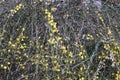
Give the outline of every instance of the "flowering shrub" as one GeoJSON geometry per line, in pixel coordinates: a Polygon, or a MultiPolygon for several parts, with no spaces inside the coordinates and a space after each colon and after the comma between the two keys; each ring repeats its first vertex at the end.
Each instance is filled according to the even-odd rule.
{"type": "MultiPolygon", "coordinates": [[[[83,6],[81,1],[69,1],[69,2],[62,0],[63,1],[45,0],[34,1],[30,1],[22,2],[13,5],[16,5],[12,7],[7,7],[0,15],[0,80],[119,80],[120,78],[120,25],[119,20],[120,14],[119,16],[120,9],[110,4],[113,4],[111,3],[102,6],[101,10],[96,9],[93,5],[87,5],[87,8],[84,4],[83,6]]],[[[2,3],[2,8],[5,7],[5,4],[10,5],[5,2],[2,3]]]]}

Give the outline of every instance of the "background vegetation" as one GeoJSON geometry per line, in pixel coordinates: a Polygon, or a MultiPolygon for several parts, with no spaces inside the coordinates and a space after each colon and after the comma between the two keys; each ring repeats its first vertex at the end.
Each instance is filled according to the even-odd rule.
{"type": "Polygon", "coordinates": [[[114,0],[103,2],[101,11],[97,9],[97,7],[91,3],[87,6],[83,5],[81,0],[55,1],[53,0],[25,0],[17,2],[16,3],[8,0],[9,1],[4,1],[0,3],[0,80],[120,80],[120,13],[119,0],[115,2],[114,0]]]}

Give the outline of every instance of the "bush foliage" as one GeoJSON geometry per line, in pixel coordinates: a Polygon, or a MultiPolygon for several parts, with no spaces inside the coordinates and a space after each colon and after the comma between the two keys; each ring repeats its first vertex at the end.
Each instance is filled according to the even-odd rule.
{"type": "Polygon", "coordinates": [[[96,6],[91,3],[87,6],[83,5],[81,0],[68,0],[64,1],[44,0],[28,0],[15,3],[5,1],[0,3],[1,8],[0,17],[0,80],[120,80],[120,13],[120,7],[117,5],[119,1],[117,3],[111,2],[115,0],[103,2],[101,11],[98,10],[96,6]]]}

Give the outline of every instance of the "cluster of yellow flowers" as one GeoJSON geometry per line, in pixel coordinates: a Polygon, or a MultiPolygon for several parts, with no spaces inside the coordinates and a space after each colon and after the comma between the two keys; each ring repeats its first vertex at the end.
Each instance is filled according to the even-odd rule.
{"type": "Polygon", "coordinates": [[[104,47],[106,50],[110,49],[110,45],[108,44],[104,44],[104,47]]]}
{"type": "Polygon", "coordinates": [[[9,70],[9,67],[3,64],[1,64],[0,67],[1,68],[5,70],[9,70]]]}
{"type": "Polygon", "coordinates": [[[25,69],[25,66],[23,65],[24,64],[19,62],[19,67],[20,65],[21,69],[25,69]]]}
{"type": "Polygon", "coordinates": [[[94,38],[91,34],[87,34],[87,40],[93,40],[94,38]]]}
{"type": "Polygon", "coordinates": [[[116,80],[120,80],[120,72],[118,71],[117,70],[116,76],[116,80]]]}
{"type": "Polygon", "coordinates": [[[55,59],[54,64],[53,70],[59,72],[60,72],[60,65],[55,59]]]}
{"type": "MultiPolygon", "coordinates": [[[[27,37],[25,35],[24,37],[23,31],[26,29],[23,28],[21,33],[19,35],[14,42],[10,39],[8,42],[8,46],[11,47],[7,49],[7,52],[10,54],[16,55],[15,59],[18,61],[20,61],[24,58],[28,58],[28,54],[24,52],[26,50],[27,46],[26,42],[25,44],[24,42],[27,37]],[[22,53],[23,52],[25,53],[22,53]],[[19,55],[19,56],[18,57],[18,55],[19,55]]],[[[25,69],[25,65],[22,63],[18,62],[21,69],[25,69]]],[[[11,64],[9,61],[8,64],[11,64]]],[[[5,66],[4,68],[6,68],[5,66]]],[[[8,66],[8,68],[9,68],[9,67],[8,66]]]]}
{"type": "Polygon", "coordinates": [[[15,15],[13,14],[17,13],[17,11],[18,11],[25,6],[21,3],[17,5],[16,4],[15,8],[10,10],[11,15],[15,15]]]}
{"type": "Polygon", "coordinates": [[[77,55],[79,55],[81,59],[84,59],[83,52],[81,52],[77,55]]]}
{"type": "MultiPolygon", "coordinates": [[[[26,48],[26,44],[25,43],[21,44],[20,43],[19,45],[20,41],[24,41],[25,37],[26,38],[23,34],[22,32],[16,39],[16,42],[14,42],[8,41],[9,46],[14,47],[12,48],[16,48],[17,46],[19,50],[20,49],[25,49],[26,48]],[[18,46],[19,46],[19,47],[18,47],[18,46]]],[[[10,52],[10,51],[9,50],[9,52],[10,52]]]]}
{"type": "Polygon", "coordinates": [[[104,23],[104,20],[101,14],[97,11],[94,13],[96,13],[102,23],[104,23]]]}
{"type": "Polygon", "coordinates": [[[48,23],[51,27],[50,32],[51,30],[50,35],[51,38],[47,40],[49,41],[48,42],[51,44],[55,44],[59,42],[60,43],[61,43],[60,47],[63,52],[63,53],[67,53],[67,51],[66,47],[62,45],[62,41],[63,43],[62,39],[63,38],[59,36],[59,32],[57,28],[57,23],[54,21],[53,16],[50,11],[49,11],[46,9],[44,10],[46,15],[45,17],[48,21],[48,23]],[[57,34],[57,36],[54,36],[54,34],[57,34]]]}
{"type": "MultiPolygon", "coordinates": [[[[54,20],[54,18],[50,11],[47,10],[49,9],[46,9],[44,10],[46,15],[45,18],[46,19],[48,20],[48,24],[50,28],[50,39],[48,39],[48,43],[51,44],[52,44],[53,48],[56,48],[59,44],[59,49],[62,54],[59,55],[67,55],[65,56],[68,58],[65,58],[64,62],[68,64],[73,64],[77,61],[72,57],[74,56],[72,51],[68,50],[70,48],[68,46],[64,46],[63,43],[62,37],[61,37],[59,32],[57,28],[57,24],[54,20]],[[68,59],[69,58],[71,59],[68,59]]],[[[55,59],[53,61],[54,65],[52,69],[57,72],[60,72],[61,70],[60,66],[61,64],[57,61],[54,57],[56,56],[54,54],[54,56],[52,59],[54,58],[55,59]]],[[[78,55],[79,59],[83,60],[84,59],[87,57],[83,54],[87,51],[84,50],[82,44],[80,47],[80,51],[78,55]]],[[[88,34],[87,37],[91,40],[93,40],[94,39],[92,35],[88,34]]],[[[74,74],[72,73],[71,73],[69,69],[65,71],[67,75],[68,74],[74,74]]],[[[41,62],[40,63],[46,66],[43,66],[47,68],[45,69],[48,69],[48,64],[46,65],[41,62]]],[[[85,80],[85,78],[83,77],[81,77],[80,80],[85,80]]],[[[83,67],[81,67],[80,70],[83,70],[83,67]]],[[[60,79],[59,75],[58,78],[59,79],[60,79]]],[[[62,58],[63,56],[60,57],[62,58]]],[[[59,59],[58,56],[57,58],[59,59]]]]}
{"type": "MultiPolygon", "coordinates": [[[[59,32],[57,28],[57,24],[54,20],[53,16],[50,11],[49,11],[46,9],[44,10],[46,15],[45,17],[48,21],[48,26],[49,24],[51,28],[50,29],[50,39],[48,39],[48,43],[50,44],[54,44],[53,47],[54,48],[56,48],[58,45],[59,47],[60,52],[66,55],[71,58],[73,57],[73,53],[72,52],[67,50],[67,47],[63,45],[63,42],[62,37],[61,37],[59,32]]],[[[54,67],[52,69],[55,71],[60,72],[61,71],[60,67],[60,63],[56,60],[52,60],[54,61],[53,64],[54,62],[54,67]]],[[[64,63],[68,63],[72,64],[73,63],[73,59],[69,60],[67,59],[63,60],[66,62],[64,63]]]]}
{"type": "Polygon", "coordinates": [[[107,34],[109,35],[110,41],[114,42],[115,40],[114,35],[113,37],[113,33],[110,28],[111,27],[107,27],[107,34]]]}
{"type": "Polygon", "coordinates": [[[80,45],[79,49],[80,47],[80,51],[78,55],[80,58],[82,60],[88,57],[83,53],[86,53],[86,51],[83,46],[84,45],[80,45]]]}
{"type": "Polygon", "coordinates": [[[57,25],[58,24],[54,21],[53,16],[50,11],[49,12],[46,8],[45,10],[45,14],[48,15],[44,17],[47,18],[48,22],[48,23],[52,28],[51,27],[51,31],[54,35],[54,33],[58,33],[57,25]]]}

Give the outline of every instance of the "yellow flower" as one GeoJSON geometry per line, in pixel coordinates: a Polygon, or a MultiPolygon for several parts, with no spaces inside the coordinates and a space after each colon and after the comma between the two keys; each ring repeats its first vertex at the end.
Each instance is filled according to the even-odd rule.
{"type": "Polygon", "coordinates": [[[81,46],[80,44],[80,48],[83,48],[82,44],[81,46]]]}
{"type": "Polygon", "coordinates": [[[19,10],[20,8],[20,6],[16,6],[15,9],[15,10],[19,10]]]}
{"type": "Polygon", "coordinates": [[[12,48],[13,47],[17,46],[15,44],[11,44],[12,48]]]}
{"type": "Polygon", "coordinates": [[[78,54],[79,56],[83,55],[83,52],[81,52],[78,54]]]}
{"type": "Polygon", "coordinates": [[[40,57],[39,56],[39,54],[36,54],[36,58],[40,57]]]}
{"type": "Polygon", "coordinates": [[[57,72],[60,72],[60,69],[56,69],[57,72]]]}
{"type": "Polygon", "coordinates": [[[9,41],[8,44],[11,45],[12,43],[13,42],[9,41]]]}
{"type": "Polygon", "coordinates": [[[103,22],[104,21],[102,17],[99,17],[99,19],[103,22]]]}
{"type": "Polygon", "coordinates": [[[48,10],[47,9],[44,10],[45,12],[46,15],[48,12],[48,10]]]}
{"type": "Polygon", "coordinates": [[[68,62],[67,58],[66,60],[63,61],[68,62]]]}
{"type": "Polygon", "coordinates": [[[58,8],[53,7],[51,7],[51,11],[54,11],[58,8]]]}
{"type": "Polygon", "coordinates": [[[98,56],[99,59],[101,59],[101,56],[98,56]]]}
{"type": "Polygon", "coordinates": [[[7,68],[7,66],[2,67],[6,70],[7,68]]]}
{"type": "Polygon", "coordinates": [[[25,66],[22,66],[22,69],[25,69],[25,66]]]}
{"type": "Polygon", "coordinates": [[[25,28],[22,28],[22,31],[25,31],[25,28]]]}
{"type": "Polygon", "coordinates": [[[81,72],[83,69],[83,67],[80,67],[81,72]]]}
{"type": "Polygon", "coordinates": [[[49,44],[51,41],[49,38],[48,40],[49,44]]]}
{"type": "Polygon", "coordinates": [[[12,63],[8,62],[6,63],[9,65],[12,63]]]}
{"type": "Polygon", "coordinates": [[[12,13],[14,13],[14,10],[12,9],[9,11],[12,13]]]}
{"type": "Polygon", "coordinates": [[[18,38],[15,39],[18,41],[20,41],[20,39],[18,38]]]}
{"type": "Polygon", "coordinates": [[[48,21],[48,24],[52,25],[51,24],[55,22],[53,20],[49,20],[51,21],[48,21]]]}
{"type": "Polygon", "coordinates": [[[65,46],[61,46],[61,49],[65,50],[67,48],[65,46]]]}
{"type": "Polygon", "coordinates": [[[21,45],[20,48],[22,49],[26,48],[25,47],[21,45]]]}
{"type": "Polygon", "coordinates": [[[63,50],[63,53],[66,53],[67,51],[68,50],[63,50]]]}
{"type": "Polygon", "coordinates": [[[53,33],[57,32],[56,33],[59,31],[57,29],[53,29],[52,32],[53,33]]]}
{"type": "Polygon", "coordinates": [[[24,78],[26,79],[24,80],[28,80],[28,76],[24,78]]]}
{"type": "Polygon", "coordinates": [[[84,56],[82,54],[81,59],[84,59],[84,56]]]}
{"type": "Polygon", "coordinates": [[[84,49],[83,52],[84,53],[87,51],[84,49]]]}
{"type": "Polygon", "coordinates": [[[107,51],[110,47],[109,44],[104,44],[104,47],[107,51]]]}
{"type": "Polygon", "coordinates": [[[71,52],[67,55],[69,55],[69,57],[73,57],[73,53],[71,52]]]}
{"type": "Polygon", "coordinates": [[[57,37],[57,41],[60,41],[62,38],[61,37],[57,37]]]}
{"type": "Polygon", "coordinates": [[[70,64],[72,64],[72,62],[74,61],[70,60],[70,64]]]}
{"type": "Polygon", "coordinates": [[[85,80],[85,78],[83,77],[79,80],[85,80]]]}
{"type": "Polygon", "coordinates": [[[108,29],[108,34],[110,35],[112,33],[110,29],[108,29]]]}
{"type": "Polygon", "coordinates": [[[51,12],[47,11],[47,15],[52,16],[51,12]]]}
{"type": "Polygon", "coordinates": [[[60,43],[61,44],[64,42],[61,40],[60,43]]]}
{"type": "Polygon", "coordinates": [[[33,3],[36,4],[35,0],[33,3]]]}
{"type": "Polygon", "coordinates": [[[47,20],[50,20],[51,19],[52,21],[51,16],[52,16],[51,13],[47,12],[47,16],[49,19],[47,20]]]}
{"type": "Polygon", "coordinates": [[[53,26],[54,29],[56,29],[56,25],[57,26],[55,22],[50,25],[53,26]]]}
{"type": "Polygon", "coordinates": [[[54,63],[55,64],[58,62],[55,60],[54,63]]]}
{"type": "Polygon", "coordinates": [[[54,68],[55,71],[59,72],[60,70],[56,65],[54,68]]]}
{"type": "Polygon", "coordinates": [[[20,7],[25,5],[23,5],[23,4],[19,4],[20,7]]]}
{"type": "Polygon", "coordinates": [[[51,41],[52,45],[53,44],[55,43],[55,39],[53,38],[51,41]]]}
{"type": "Polygon", "coordinates": [[[20,75],[23,77],[24,77],[24,74],[20,75]]]}
{"type": "Polygon", "coordinates": [[[50,34],[51,38],[53,35],[51,32],[50,34]]]}
{"type": "Polygon", "coordinates": [[[61,80],[59,76],[58,75],[57,80],[61,80]]]}
{"type": "Polygon", "coordinates": [[[14,10],[14,14],[15,13],[18,11],[14,10]]]}
{"type": "Polygon", "coordinates": [[[54,38],[52,39],[48,39],[48,41],[50,44],[54,44],[55,43],[55,39],[54,38]]]}
{"type": "Polygon", "coordinates": [[[40,0],[41,3],[43,0],[40,0]]]}
{"type": "Polygon", "coordinates": [[[5,65],[1,64],[1,68],[2,67],[5,65]]]}

